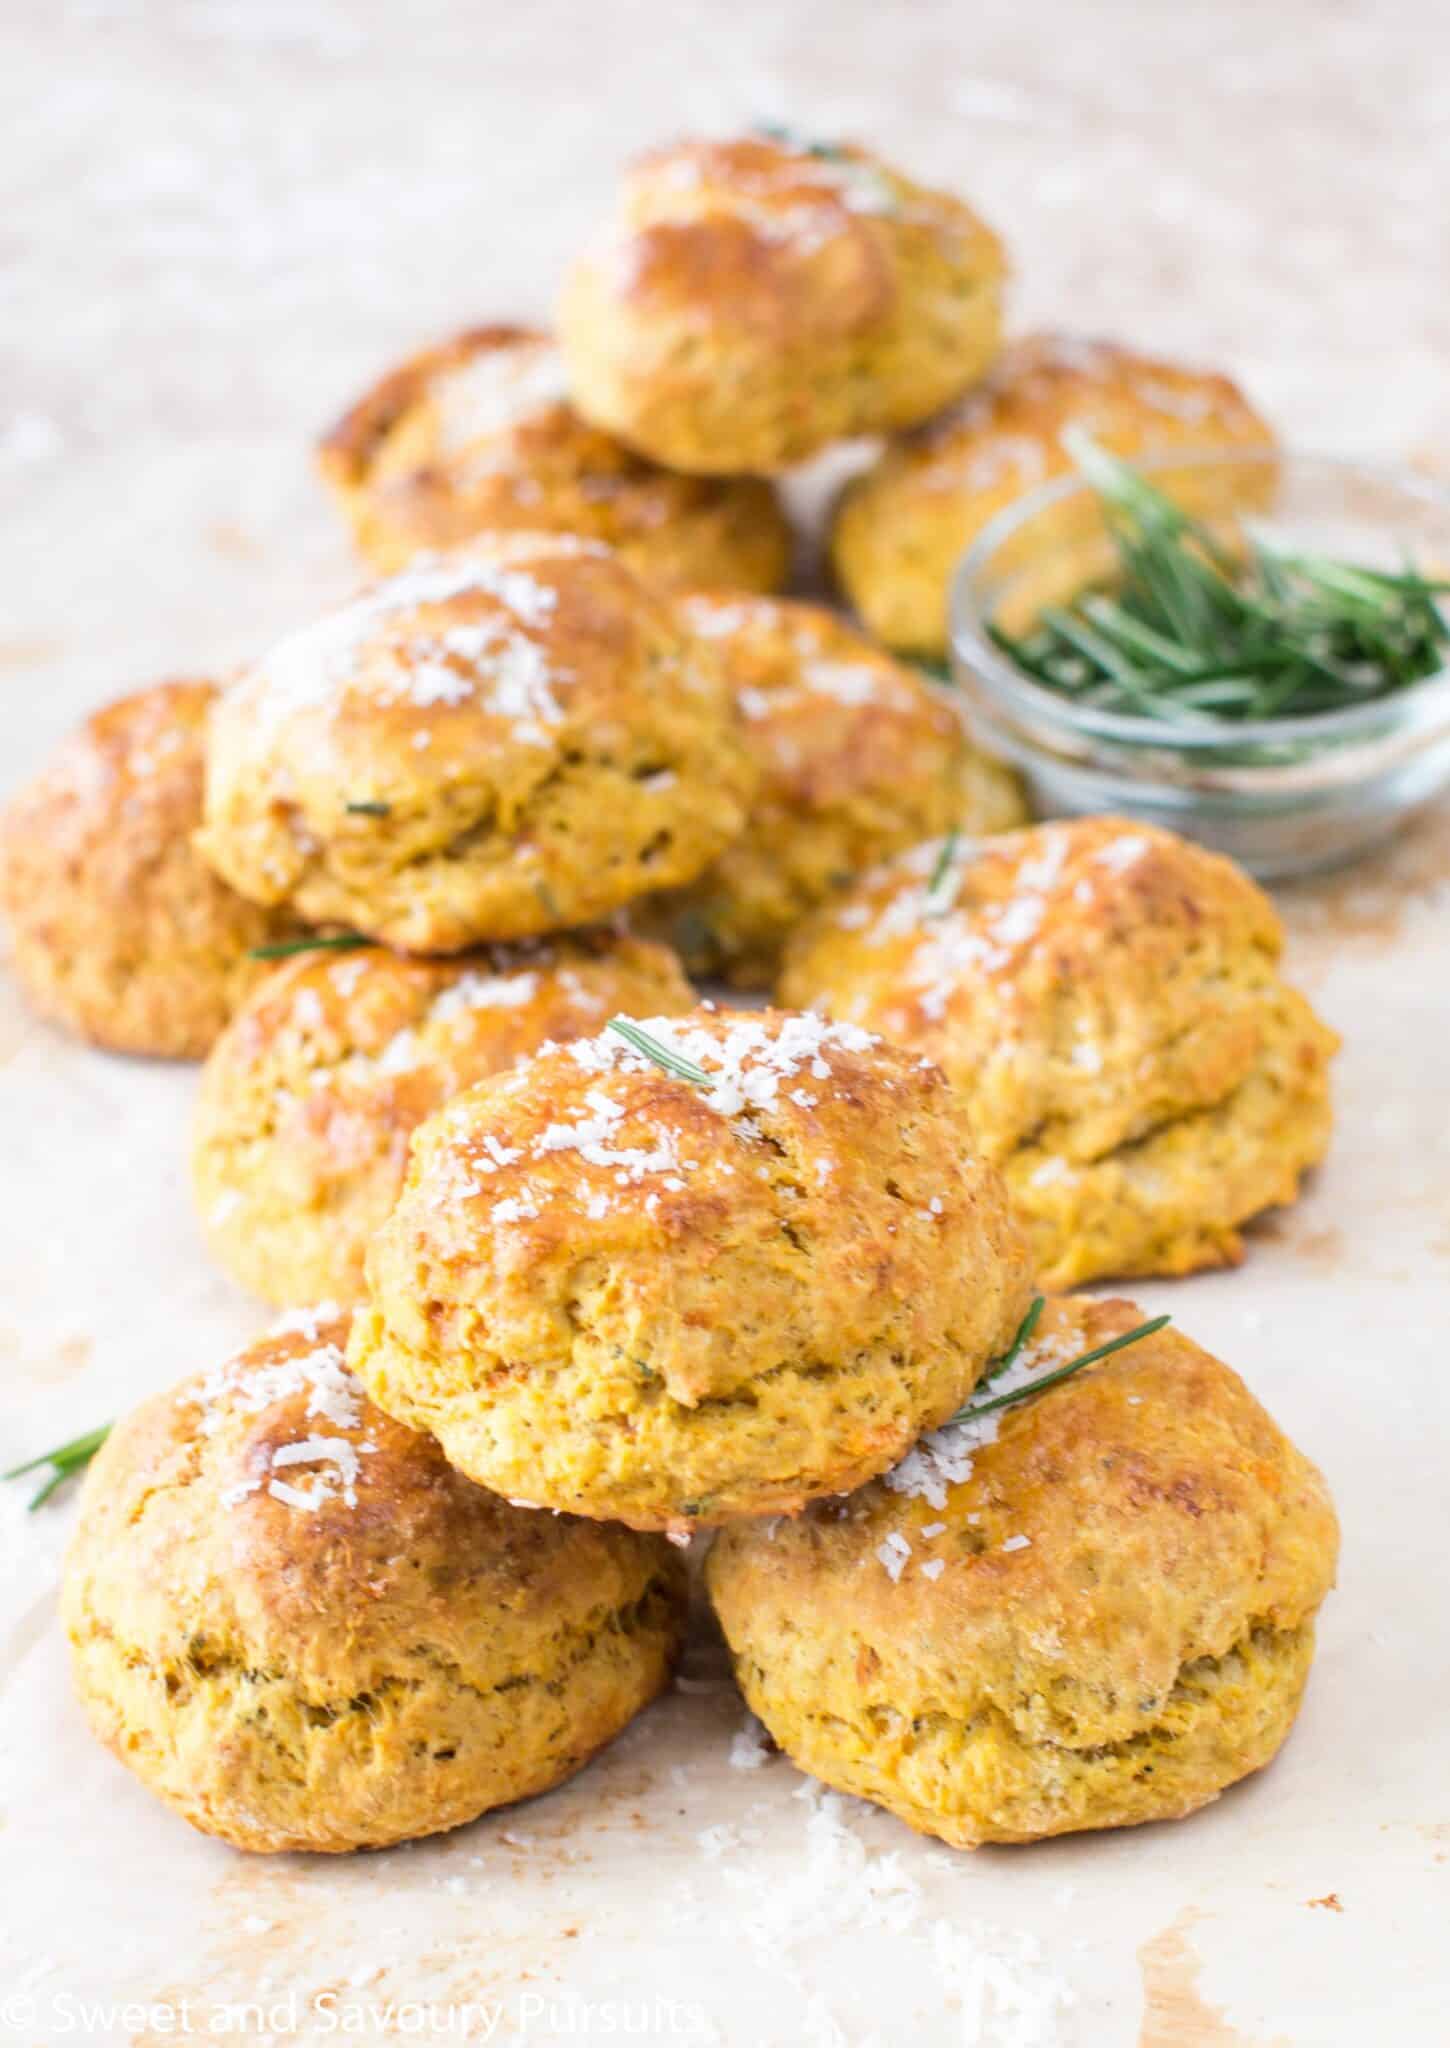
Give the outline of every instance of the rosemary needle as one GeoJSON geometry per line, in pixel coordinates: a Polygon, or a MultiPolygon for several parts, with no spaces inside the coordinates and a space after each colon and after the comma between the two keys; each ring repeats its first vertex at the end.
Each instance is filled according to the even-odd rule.
{"type": "Polygon", "coordinates": [[[617,1016],[609,1021],[608,1027],[643,1055],[666,1072],[700,1087],[714,1086],[712,1077],[701,1067],[673,1051],[628,1018],[617,1016]]]}
{"type": "MultiPolygon", "coordinates": [[[[1018,1388],[982,1401],[970,1400],[949,1421],[954,1424],[975,1420],[979,1417],[1033,1397],[1074,1375],[1082,1369],[1155,1333],[1170,1323],[1172,1317],[1166,1314],[1149,1320],[1093,1348],[1067,1363],[1018,1388]]],[[[1045,1297],[1037,1296],[1029,1307],[1007,1352],[990,1364],[980,1384],[987,1386],[1015,1363],[1028,1343],[1045,1306],[1045,1297]]]]}
{"type": "Polygon", "coordinates": [[[951,907],[954,892],[946,887],[951,879],[961,835],[954,829],[946,835],[939,855],[933,867],[926,891],[926,915],[933,916],[940,914],[951,907]]]}
{"type": "Polygon", "coordinates": [[[9,1480],[50,1467],[51,1475],[34,1495],[28,1505],[31,1513],[40,1507],[66,1479],[84,1469],[109,1435],[112,1425],[108,1423],[6,1471],[0,1477],[9,1480]]]}
{"type": "Polygon", "coordinates": [[[293,940],[281,941],[251,949],[247,957],[260,960],[275,960],[314,950],[349,950],[369,946],[373,942],[361,934],[344,933],[332,935],[315,934],[293,940]]]}
{"type": "Polygon", "coordinates": [[[990,1363],[980,1383],[983,1387],[1013,1366],[1035,1331],[1046,1304],[1046,1297],[1040,1294],[1034,1298],[1022,1319],[1007,1351],[990,1363]]]}

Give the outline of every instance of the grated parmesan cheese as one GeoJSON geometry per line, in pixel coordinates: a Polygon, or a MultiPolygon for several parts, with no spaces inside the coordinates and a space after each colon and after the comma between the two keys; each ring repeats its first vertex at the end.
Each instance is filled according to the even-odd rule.
{"type": "Polygon", "coordinates": [[[305,1394],[305,1416],[314,1417],[349,1435],[316,1432],[273,1448],[267,1469],[223,1491],[223,1504],[230,1507],[265,1487],[270,1495],[296,1510],[313,1513],[327,1500],[338,1497],[349,1507],[356,1506],[362,1458],[377,1448],[370,1438],[354,1443],[349,1436],[363,1428],[365,1399],[336,1342],[322,1340],[321,1331],[341,1313],[331,1303],[292,1311],[279,1318],[268,1334],[275,1337],[300,1336],[310,1348],[266,1366],[249,1365],[247,1352],[231,1358],[204,1378],[194,1399],[201,1412],[199,1427],[203,1436],[213,1437],[232,1415],[257,1415],[277,1404],[305,1394]],[[310,1484],[303,1486],[275,1474],[310,1467],[310,1484]]]}
{"type": "Polygon", "coordinates": [[[913,1554],[909,1541],[898,1532],[891,1532],[878,1547],[875,1554],[894,1583],[899,1581],[906,1566],[913,1554]]]}
{"type": "Polygon", "coordinates": [[[801,681],[811,693],[827,697],[848,708],[858,708],[877,701],[882,695],[882,673],[865,663],[814,659],[803,664],[800,673],[801,681]]]}
{"type": "Polygon", "coordinates": [[[553,669],[544,648],[528,636],[548,626],[557,606],[557,592],[547,583],[515,565],[421,555],[404,570],[282,641],[234,687],[248,701],[265,738],[275,734],[288,720],[311,711],[335,712],[349,688],[362,688],[383,703],[405,702],[423,710],[476,700],[484,710],[515,723],[519,739],[537,743],[565,715],[552,687],[565,673],[553,669]],[[501,613],[420,632],[399,646],[380,646],[376,663],[360,672],[361,659],[373,637],[408,612],[477,594],[493,598],[501,613]]]}
{"type": "Polygon", "coordinates": [[[832,2020],[823,1997],[788,1959],[805,1944],[833,1936],[878,1933],[905,1944],[904,1975],[935,1982],[942,2029],[931,2038],[963,2048],[1061,2048],[1063,2019],[1075,2002],[1070,1985],[1046,1962],[1036,1937],[970,1918],[952,1921],[930,1917],[920,1884],[898,1850],[874,1855],[848,1823],[853,1801],[806,1781],[794,1797],[807,1807],[804,1851],[784,1865],[771,1861],[768,1879],[756,1859],[738,1854],[752,1833],[719,1826],[697,1838],[707,1857],[721,1864],[726,1885],[745,1902],[737,1924],[764,1966],[783,1974],[801,1993],[815,2038],[833,2043],[851,2039],[832,2020]],[[945,2002],[958,2006],[948,2021],[945,2002]]]}
{"type": "Polygon", "coordinates": [[[1131,834],[1113,841],[1098,850],[1094,857],[1095,863],[1115,874],[1120,874],[1143,858],[1150,850],[1150,841],[1142,834],[1131,834]]]}
{"type": "MultiPolygon", "coordinates": [[[[818,1080],[829,1080],[833,1072],[826,1054],[836,1050],[863,1052],[880,1043],[871,1033],[851,1024],[832,1023],[812,1014],[789,1015],[770,1023],[752,1016],[733,1019],[723,1036],[676,1018],[659,1017],[639,1020],[643,1029],[664,1048],[709,1073],[711,1086],[701,1091],[701,1099],[728,1119],[749,1108],[772,1109],[778,1101],[782,1083],[804,1072],[818,1080]]],[[[592,1038],[572,1042],[565,1050],[587,1073],[658,1073],[653,1061],[608,1030],[592,1038]]]]}
{"type": "Polygon", "coordinates": [[[730,1766],[742,1770],[756,1770],[769,1760],[770,1753],[769,1739],[762,1723],[752,1714],[747,1714],[745,1724],[733,1735],[729,1755],[730,1766]]]}
{"type": "Polygon", "coordinates": [[[440,416],[440,441],[445,452],[461,450],[477,440],[507,432],[567,400],[567,382],[559,350],[548,342],[532,340],[507,347],[482,349],[435,381],[432,394],[440,416]]]}

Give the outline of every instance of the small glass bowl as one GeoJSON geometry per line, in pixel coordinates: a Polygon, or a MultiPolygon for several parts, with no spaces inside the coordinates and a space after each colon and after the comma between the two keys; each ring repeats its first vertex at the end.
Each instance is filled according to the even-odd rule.
{"type": "MultiPolygon", "coordinates": [[[[1387,839],[1406,817],[1450,785],[1450,668],[1398,692],[1351,709],[1246,723],[1182,726],[1079,704],[1024,673],[991,639],[986,626],[995,619],[1019,635],[1045,603],[1063,604],[1086,585],[1109,581],[1116,558],[1090,487],[1074,473],[1030,493],[993,519],[968,551],[955,578],[951,610],[952,665],[975,738],[1024,772],[1036,810],[1044,816],[1121,813],[1169,827],[1228,853],[1261,878],[1291,877],[1343,861],[1387,839]]],[[[1450,563],[1450,491],[1412,473],[1317,456],[1235,450],[1145,461],[1137,465],[1231,544],[1242,516],[1268,536],[1353,563],[1434,573],[1450,563]]]]}

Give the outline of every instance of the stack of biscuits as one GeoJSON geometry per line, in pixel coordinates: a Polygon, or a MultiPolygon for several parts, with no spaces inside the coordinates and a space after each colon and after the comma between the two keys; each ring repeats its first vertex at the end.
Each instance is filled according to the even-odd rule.
{"type": "Polygon", "coordinates": [[[198,1216],[219,1265],[281,1316],[243,1353],[149,1400],[114,1429],[90,1469],[62,1596],[80,1697],[97,1734],[194,1825],[247,1849],[345,1851],[437,1832],[561,1782],[667,1685],[686,1622],[686,1544],[711,1531],[703,1578],[750,1707],[801,1767],[963,1847],[1187,1814],[1274,1755],[1297,1712],[1338,1539],[1324,1483],[1227,1367],[1131,1306],[1060,1291],[1105,1276],[1181,1274],[1241,1258],[1245,1223],[1295,1193],[1328,1144],[1331,1033],[1280,973],[1281,927],[1266,896],[1230,862],[1161,830],[1107,817],[1029,825],[1015,777],[977,750],[937,677],[953,563],[1009,498],[1065,466],[1063,427],[1083,424],[1117,453],[1270,440],[1228,380],[1064,336],[1002,342],[1003,249],[971,209],[855,148],[768,133],[645,156],[563,287],[557,332],[476,326],[386,375],[322,442],[321,467],[377,580],[225,681],[169,682],[107,706],[11,804],[0,829],[0,885],[17,977],[39,1013],[111,1051],[204,1061],[191,1147],[198,1216]],[[783,593],[797,552],[776,479],[848,436],[878,447],[837,501],[828,552],[854,614],[783,593]]]}

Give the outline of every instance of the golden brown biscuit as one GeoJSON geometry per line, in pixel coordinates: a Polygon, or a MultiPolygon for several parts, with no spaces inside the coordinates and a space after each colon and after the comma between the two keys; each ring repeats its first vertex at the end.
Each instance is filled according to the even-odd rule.
{"type": "MultiPolygon", "coordinates": [[[[1186,1338],[1168,1330],[1134,1344],[1032,1399],[930,1438],[885,1479],[844,1502],[820,1502],[796,1523],[738,1524],[715,1541],[706,1580],[749,1705],[797,1764],[833,1786],[881,1804],[914,1827],[962,1848],[1186,1816],[1274,1756],[1293,1723],[1313,1654],[1315,1613],[1334,1581],[1338,1524],[1324,1482],[1229,1369],[1186,1338]]],[[[1130,1302],[1051,1302],[1016,1384],[1132,1328],[1142,1317],[1130,1302]]]]}
{"type": "Polygon", "coordinates": [[[718,649],[762,777],[744,832],[695,882],[652,905],[649,913],[699,974],[722,975],[739,988],[769,988],[778,968],[781,945],[795,925],[861,871],[888,855],[956,824],[969,833],[1000,831],[1025,817],[1018,778],[970,744],[950,698],[919,673],[894,661],[820,605],[702,591],[683,601],[688,625],[718,649]]]}
{"type": "Polygon", "coordinates": [[[433,1441],[405,1430],[370,1405],[342,1362],[347,1321],[328,1309],[296,1312],[226,1365],[147,1401],[116,1428],[90,1468],[61,1594],[77,1692],[94,1731],[151,1790],[198,1828],[248,1850],[337,1852],[380,1846],[458,1826],[493,1808],[546,1790],[572,1774],[666,1685],[684,1617],[684,1571],[659,1538],[513,1508],[450,1470],[433,1441]]]}
{"type": "Polygon", "coordinates": [[[448,548],[482,533],[518,530],[574,532],[607,543],[639,574],[665,584],[721,583],[764,592],[780,587],[790,568],[793,539],[773,487],[759,478],[702,479],[664,470],[584,420],[568,401],[562,361],[554,341],[541,331],[511,326],[478,327],[415,356],[384,378],[350,410],[321,444],[320,466],[344,510],[362,552],[378,571],[394,572],[420,551],[448,548]]]}
{"type": "Polygon", "coordinates": [[[571,271],[561,301],[559,331],[575,402],[585,415],[662,463],[707,475],[780,470],[840,438],[903,427],[925,418],[976,381],[997,353],[1004,258],[997,238],[960,200],[914,183],[864,149],[758,135],[730,141],[682,143],[642,155],[628,170],[614,216],[571,271]]]}
{"type": "Polygon", "coordinates": [[[276,1304],[322,1298],[354,1303],[364,1296],[363,1259],[367,1244],[401,1192],[411,1132],[450,1097],[543,1044],[598,1032],[613,1014],[681,1013],[695,998],[673,953],[637,939],[593,934],[425,962],[371,947],[342,955],[308,954],[280,969],[257,989],[213,1050],[202,1077],[192,1155],[194,1193],[210,1246],[221,1265],[249,1290],[276,1304]]]}
{"type": "Polygon", "coordinates": [[[355,1318],[350,1358],[374,1398],[399,1418],[434,1433],[457,1468],[513,1499],[675,1532],[741,1515],[795,1510],[814,1495],[846,1489],[890,1465],[919,1433],[953,1412],[1020,1316],[1027,1297],[1027,1254],[996,1175],[979,1161],[961,1103],[938,1070],[856,1030],[802,1017],[702,1010],[680,1020],[648,1019],[647,1032],[710,1077],[703,1087],[663,1070],[611,1031],[552,1050],[456,1098],[416,1134],[405,1192],[367,1254],[371,1305],[355,1318]]]}
{"type": "Polygon", "coordinates": [[[260,902],[290,902],[315,920],[334,920],[409,951],[448,952],[588,923],[645,891],[689,880],[740,830],[756,776],[712,652],[685,630],[673,601],[646,587],[603,545],[565,535],[510,535],[414,564],[279,646],[226,693],[213,715],[201,849],[225,879],[260,902]]]}
{"type": "Polygon", "coordinates": [[[1059,1288],[1109,1274],[1172,1274],[1235,1261],[1243,1254],[1239,1226],[1262,1209],[1295,1199],[1301,1175],[1324,1155],[1332,1123],[1327,1070],[1338,1039],[1278,973],[1283,931],[1267,896],[1231,861],[1157,828],[1106,817],[1054,824],[948,850],[933,842],[881,869],[801,928],[787,953],[781,999],[863,1024],[939,1062],[964,1094],[983,1153],[1000,1167],[1031,1236],[1043,1284],[1059,1288]]]}
{"type": "Polygon", "coordinates": [[[247,901],[217,879],[191,847],[202,806],[204,728],[216,688],[207,681],[173,681],[138,691],[103,707],[64,741],[41,772],[11,800],[0,820],[0,901],[10,932],[14,970],[30,1004],[45,1018],[111,1051],[180,1059],[202,1058],[247,990],[266,969],[248,957],[251,949],[301,929],[294,918],[247,901]]]}
{"type": "MultiPolygon", "coordinates": [[[[872,634],[901,651],[936,657],[946,649],[949,589],[962,555],[992,517],[1025,492],[1074,466],[1061,438],[1064,428],[1080,427],[1109,452],[1131,460],[1149,454],[1273,446],[1272,431],[1229,378],[1130,352],[1112,343],[1039,333],[1009,346],[984,386],[888,448],[841,494],[830,547],[840,584],[872,634]]],[[[1194,478],[1187,469],[1166,479],[1175,498],[1196,514],[1213,514],[1223,478],[1194,478]]],[[[1234,502],[1244,504],[1258,493],[1240,480],[1234,502]]],[[[1034,527],[1034,546],[1048,532],[1034,527]]]]}

